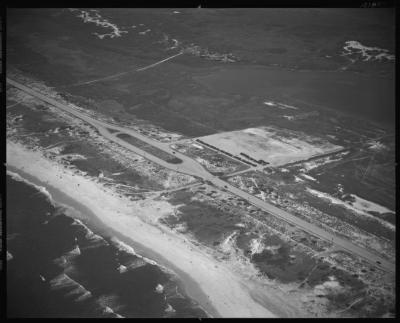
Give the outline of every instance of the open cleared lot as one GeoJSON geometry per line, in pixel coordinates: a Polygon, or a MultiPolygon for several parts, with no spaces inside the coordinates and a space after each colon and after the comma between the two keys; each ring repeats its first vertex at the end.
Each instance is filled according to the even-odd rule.
{"type": "MultiPolygon", "coordinates": [[[[111,236],[118,233],[148,249],[148,256],[176,273],[188,293],[197,283],[204,295],[195,287],[189,295],[207,309],[211,303],[222,316],[257,317],[273,315],[280,317],[395,317],[395,276],[385,263],[395,263],[396,215],[395,211],[394,57],[394,10],[367,11],[360,9],[178,9],[56,9],[9,9],[7,24],[7,157],[7,164],[34,176],[86,206],[111,230],[103,229],[111,236]],[[177,172],[187,168],[193,176],[177,172]]],[[[117,278],[130,277],[123,259],[115,258],[110,266],[117,278]]],[[[170,289],[164,283],[150,286],[155,297],[162,302],[170,289]]],[[[152,298],[128,297],[132,305],[143,310],[152,298]]],[[[103,276],[98,269],[99,286],[110,282],[110,275],[103,276]]],[[[109,308],[124,314],[125,306],[112,303],[109,308]]],[[[170,316],[178,304],[172,301],[164,311],[170,316]]],[[[131,281],[131,293],[138,293],[141,287],[131,281]]],[[[7,260],[14,255],[13,250],[7,250],[7,260]]],[[[152,281],[143,276],[140,284],[152,281]]],[[[82,255],[94,249],[84,247],[82,255]]],[[[93,294],[103,293],[100,286],[93,294]]],[[[89,268],[97,262],[89,259],[89,268]]]]}
{"type": "Polygon", "coordinates": [[[277,166],[300,160],[308,159],[315,156],[332,152],[342,149],[343,147],[332,144],[324,140],[311,137],[301,133],[297,133],[283,129],[278,129],[271,127],[261,127],[259,128],[250,128],[238,131],[220,133],[207,136],[201,138],[202,141],[217,148],[250,161],[254,160],[258,161],[262,160],[268,163],[272,166],[277,166]]]}

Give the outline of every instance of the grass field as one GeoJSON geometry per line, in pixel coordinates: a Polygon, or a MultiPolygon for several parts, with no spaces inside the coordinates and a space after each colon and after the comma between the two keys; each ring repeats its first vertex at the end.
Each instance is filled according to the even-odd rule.
{"type": "MultiPolygon", "coordinates": [[[[217,176],[244,169],[245,165],[211,149],[194,147],[196,137],[236,156],[242,153],[271,163],[261,169],[233,176],[229,180],[232,184],[301,218],[374,251],[391,260],[395,257],[393,225],[397,216],[393,213],[356,214],[347,208],[319,197],[323,193],[346,201],[357,196],[353,204],[359,207],[364,200],[373,202],[372,207],[395,210],[394,60],[364,60],[361,54],[342,56],[346,42],[352,40],[369,47],[378,47],[393,56],[395,52],[394,10],[336,9],[116,9],[7,9],[7,70],[10,77],[29,86],[46,86],[69,102],[122,126],[131,127],[143,134],[182,150],[217,176]],[[110,23],[105,26],[79,16],[83,11],[92,16],[96,12],[110,23]],[[345,150],[344,156],[338,153],[309,161],[305,159],[341,148],[345,150]],[[161,63],[181,51],[185,53],[161,63]]],[[[9,85],[7,92],[7,137],[33,148],[45,147],[46,158],[53,159],[85,176],[114,187],[119,195],[127,194],[131,200],[149,201],[147,194],[172,204],[170,213],[158,220],[195,245],[201,247],[220,261],[235,265],[235,269],[246,271],[246,278],[255,272],[261,283],[276,284],[295,297],[301,306],[316,308],[315,315],[373,317],[393,312],[394,287],[378,269],[333,248],[333,243],[323,240],[255,207],[243,199],[204,183],[180,190],[168,191],[194,182],[195,178],[170,171],[101,137],[99,133],[69,117],[57,118],[52,108],[33,98],[24,97],[24,103],[16,104],[23,95],[9,85]]],[[[181,163],[180,159],[125,133],[119,133],[118,137],[170,163],[181,163]]]]}
{"type": "MultiPolygon", "coordinates": [[[[139,118],[169,130],[193,137],[272,124],[283,127],[308,129],[324,116],[311,116],[301,120],[291,121],[282,117],[330,109],[368,118],[393,126],[394,100],[393,62],[359,62],[351,65],[341,54],[345,42],[351,38],[369,46],[376,46],[394,51],[393,11],[382,10],[373,13],[363,10],[329,9],[270,9],[258,10],[212,9],[208,10],[186,9],[177,14],[168,9],[146,10],[101,9],[99,13],[126,32],[119,37],[99,39],[94,33],[106,33],[111,30],[83,21],[67,9],[9,9],[8,15],[7,64],[74,96],[82,98],[86,108],[97,109],[120,119],[139,118]],[[186,54],[141,72],[135,72],[137,68],[149,65],[176,53],[192,44],[212,53],[231,53],[240,58],[236,63],[224,63],[186,54]],[[274,100],[301,107],[300,111],[287,111],[263,105],[264,100],[274,100]],[[80,86],[72,85],[126,72],[119,77],[80,86]],[[178,40],[180,46],[170,50],[172,39],[178,40]],[[142,35],[148,28],[152,31],[142,35]],[[170,43],[165,43],[166,36],[170,43]]],[[[326,132],[327,124],[322,124],[315,126],[326,132]]]]}
{"type": "Polygon", "coordinates": [[[124,133],[118,133],[117,137],[147,152],[169,163],[174,164],[178,164],[182,163],[182,160],[157,148],[146,143],[146,142],[124,133]]]}

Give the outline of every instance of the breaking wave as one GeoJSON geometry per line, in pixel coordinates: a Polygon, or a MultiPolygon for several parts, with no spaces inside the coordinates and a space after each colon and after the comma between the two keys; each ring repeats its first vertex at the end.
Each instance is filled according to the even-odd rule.
{"type": "MultiPolygon", "coordinates": [[[[9,180],[15,181],[15,185],[8,185],[10,194],[13,198],[13,218],[15,222],[12,233],[14,238],[9,240],[8,247],[16,260],[8,263],[13,266],[12,302],[28,304],[26,309],[32,312],[32,307],[42,316],[54,315],[58,317],[183,317],[189,316],[198,317],[207,317],[206,313],[179,291],[176,274],[152,260],[137,253],[134,248],[116,238],[98,234],[90,229],[84,221],[70,216],[52,200],[51,196],[45,188],[27,181],[18,174],[8,171],[9,180]],[[46,195],[45,203],[36,203],[35,193],[46,195]],[[22,224],[30,222],[29,230],[22,224]],[[52,309],[42,306],[51,303],[52,309]],[[49,208],[50,202],[56,206],[49,208]]],[[[14,310],[20,311],[21,307],[14,310]]]]}
{"type": "Polygon", "coordinates": [[[134,249],[130,246],[126,244],[118,239],[114,237],[113,237],[110,239],[111,241],[117,249],[124,251],[138,258],[143,260],[144,262],[149,264],[154,265],[161,266],[155,261],[150,259],[136,253],[134,249]]]}
{"type": "Polygon", "coordinates": [[[76,301],[82,301],[92,297],[92,293],[86,289],[80,284],[64,273],[63,273],[49,281],[50,285],[53,290],[65,290],[65,297],[72,297],[76,301]],[[67,290],[71,290],[68,293],[67,290]]]}
{"type": "Polygon", "coordinates": [[[34,188],[39,192],[43,194],[51,204],[53,206],[55,206],[56,205],[51,195],[46,188],[47,187],[37,185],[34,183],[24,178],[20,175],[18,173],[7,170],[7,175],[8,175],[13,179],[16,181],[25,183],[26,184],[34,188]]]}
{"type": "Polygon", "coordinates": [[[119,318],[123,318],[123,316],[115,312],[111,307],[107,305],[107,298],[105,301],[101,298],[97,299],[94,297],[92,292],[66,274],[63,273],[52,279],[49,283],[52,290],[56,290],[62,292],[65,298],[73,301],[78,303],[90,301],[96,304],[98,308],[97,312],[110,316],[119,318]]]}

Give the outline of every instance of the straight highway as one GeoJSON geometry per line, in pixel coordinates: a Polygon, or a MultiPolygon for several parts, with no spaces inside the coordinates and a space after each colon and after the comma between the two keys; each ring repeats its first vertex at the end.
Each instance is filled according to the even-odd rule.
{"type": "Polygon", "coordinates": [[[11,85],[80,119],[95,127],[103,137],[124,147],[162,166],[175,171],[194,176],[203,180],[211,183],[219,188],[227,191],[246,200],[255,206],[299,228],[324,240],[332,243],[339,248],[361,257],[372,265],[390,273],[394,273],[395,269],[395,264],[379,256],[379,255],[351,242],[350,240],[344,239],[313,224],[303,220],[252,195],[209,173],[201,164],[189,157],[177,151],[174,151],[170,148],[168,143],[162,143],[149,138],[132,129],[118,126],[95,119],[77,110],[33,89],[11,79],[7,78],[7,82],[11,85]],[[171,164],[117,137],[115,133],[108,132],[107,128],[126,133],[143,141],[163,151],[174,155],[183,161],[179,164],[171,164]]]}

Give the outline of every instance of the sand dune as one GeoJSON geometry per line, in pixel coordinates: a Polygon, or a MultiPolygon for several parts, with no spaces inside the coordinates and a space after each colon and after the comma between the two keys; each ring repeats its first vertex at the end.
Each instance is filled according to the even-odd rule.
{"type": "Polygon", "coordinates": [[[65,169],[60,165],[44,158],[40,151],[31,151],[16,143],[7,142],[7,163],[37,178],[62,191],[67,195],[89,208],[106,225],[163,256],[175,266],[190,276],[197,284],[201,291],[197,292],[191,288],[186,290],[189,296],[195,299],[211,316],[234,317],[272,317],[276,316],[265,306],[265,300],[274,298],[270,291],[262,290],[268,296],[263,300],[264,306],[254,300],[250,293],[250,284],[224,264],[218,261],[202,249],[186,242],[184,237],[156,226],[157,219],[165,213],[173,212],[173,206],[165,201],[147,201],[133,202],[125,198],[121,198],[108,188],[90,179],[76,174],[71,170],[65,169]]]}

